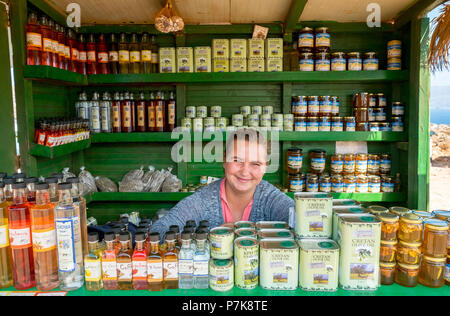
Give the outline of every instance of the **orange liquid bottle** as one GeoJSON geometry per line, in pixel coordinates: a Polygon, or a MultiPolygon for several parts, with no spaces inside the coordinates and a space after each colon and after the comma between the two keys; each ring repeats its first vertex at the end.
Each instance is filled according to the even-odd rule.
{"type": "Polygon", "coordinates": [[[160,237],[159,233],[155,232],[150,234],[149,239],[150,237],[150,242],[149,253],[147,259],[148,286],[149,291],[162,291],[164,286],[163,285],[163,255],[160,249],[160,237]]]}
{"type": "Polygon", "coordinates": [[[117,256],[117,265],[118,285],[119,290],[132,290],[132,250],[130,247],[130,236],[128,232],[121,232],[119,237],[121,248],[117,256]]]}
{"type": "Polygon", "coordinates": [[[42,55],[41,59],[42,65],[51,66],[53,66],[53,34],[52,30],[49,26],[48,23],[48,19],[44,16],[43,15],[40,19],[40,28],[42,36],[42,55]]]}
{"type": "Polygon", "coordinates": [[[116,238],[114,233],[105,233],[104,239],[106,244],[106,248],[102,255],[102,270],[103,288],[106,290],[118,290],[117,271],[117,252],[115,246],[115,238],[116,238]]]}
{"type": "Polygon", "coordinates": [[[8,216],[8,207],[10,203],[6,201],[4,193],[5,182],[0,182],[0,289],[11,287],[13,283],[12,265],[11,250],[9,239],[8,216]]]}
{"type": "Polygon", "coordinates": [[[145,234],[141,232],[135,234],[135,238],[136,244],[132,259],[133,271],[133,288],[136,290],[144,290],[148,289],[147,278],[147,253],[144,246],[145,239],[145,234]]]}
{"type": "Polygon", "coordinates": [[[42,59],[41,60],[42,48],[42,36],[40,28],[38,21],[37,14],[34,12],[30,12],[28,19],[28,23],[26,26],[27,53],[27,65],[41,65],[42,59]]]}

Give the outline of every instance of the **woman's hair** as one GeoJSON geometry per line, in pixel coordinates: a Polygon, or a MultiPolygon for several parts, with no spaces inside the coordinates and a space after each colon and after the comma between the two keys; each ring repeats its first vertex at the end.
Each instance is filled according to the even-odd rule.
{"type": "Polygon", "coordinates": [[[266,149],[267,157],[270,155],[270,148],[267,141],[266,137],[261,133],[255,129],[251,128],[240,128],[233,132],[227,139],[226,144],[224,155],[224,161],[226,162],[227,153],[234,151],[234,143],[239,140],[242,140],[253,143],[257,143],[262,146],[266,149]]]}

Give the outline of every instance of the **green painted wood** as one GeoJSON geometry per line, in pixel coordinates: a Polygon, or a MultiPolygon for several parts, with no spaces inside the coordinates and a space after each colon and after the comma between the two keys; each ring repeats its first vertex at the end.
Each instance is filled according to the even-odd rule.
{"type": "Polygon", "coordinates": [[[85,149],[90,147],[90,139],[85,140],[67,144],[54,147],[50,147],[36,144],[33,145],[30,150],[30,154],[35,156],[48,158],[52,159],[58,157],[67,155],[76,152],[81,151],[85,149]]]}
{"type": "Polygon", "coordinates": [[[50,82],[54,84],[75,85],[87,85],[87,76],[77,73],[48,66],[30,66],[26,65],[24,69],[24,78],[36,80],[44,80],[50,82]]]}
{"type": "Polygon", "coordinates": [[[284,32],[286,33],[290,33],[294,30],[296,25],[299,20],[302,13],[307,2],[307,0],[291,0],[291,5],[290,5],[288,13],[285,20],[285,28],[284,32]]]}
{"type": "Polygon", "coordinates": [[[50,17],[59,24],[65,26],[66,26],[67,22],[66,23],[67,15],[65,12],[61,12],[46,1],[44,0],[28,0],[32,5],[50,17]]]}
{"type": "Polygon", "coordinates": [[[407,23],[416,19],[420,17],[426,16],[427,13],[432,10],[436,7],[446,2],[448,0],[419,0],[421,1],[416,1],[413,5],[399,13],[395,20],[395,24],[394,24],[396,28],[400,28],[407,23]]]}
{"type": "MultiPolygon", "coordinates": [[[[353,199],[357,201],[364,202],[406,202],[406,194],[402,193],[330,193],[334,199],[353,199]]],[[[286,193],[289,197],[294,198],[294,193],[286,193]]]]}
{"type": "Polygon", "coordinates": [[[78,176],[79,170],[77,170],[72,167],[73,165],[72,155],[63,155],[65,156],[56,157],[52,159],[49,158],[39,157],[36,158],[36,171],[28,174],[39,177],[40,176],[47,177],[54,173],[59,173],[65,168],[69,168],[71,172],[73,172],[78,176]]]}

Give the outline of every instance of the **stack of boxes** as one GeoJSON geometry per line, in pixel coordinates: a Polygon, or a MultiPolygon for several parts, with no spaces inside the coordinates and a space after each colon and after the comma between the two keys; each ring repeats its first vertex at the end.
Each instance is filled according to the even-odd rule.
{"type": "Polygon", "coordinates": [[[230,44],[229,39],[213,39],[212,43],[213,55],[213,72],[229,72],[229,55],[230,50],[229,48],[230,44]]]}
{"type": "Polygon", "coordinates": [[[247,43],[247,39],[231,39],[230,42],[231,49],[230,54],[230,72],[247,72],[248,67],[247,66],[247,50],[248,52],[247,43]]]}
{"type": "Polygon", "coordinates": [[[279,72],[283,71],[283,38],[270,38],[266,40],[265,54],[266,58],[266,72],[279,72]]]}

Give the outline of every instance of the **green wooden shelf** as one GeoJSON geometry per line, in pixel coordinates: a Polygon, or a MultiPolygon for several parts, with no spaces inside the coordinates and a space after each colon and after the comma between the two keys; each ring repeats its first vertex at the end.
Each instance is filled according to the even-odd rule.
{"type": "Polygon", "coordinates": [[[46,81],[57,83],[64,85],[87,85],[88,83],[87,76],[78,73],[60,69],[48,66],[24,66],[24,78],[29,79],[35,80],[46,81]]]}
{"type": "Polygon", "coordinates": [[[69,154],[83,150],[90,147],[91,141],[90,139],[85,140],[67,144],[54,147],[51,147],[35,144],[32,145],[29,152],[32,156],[43,157],[51,159],[69,154]]]}
{"type": "MultiPolygon", "coordinates": [[[[331,193],[333,199],[353,199],[357,201],[364,202],[406,202],[406,194],[402,192],[395,192],[393,193],[331,193]]],[[[292,198],[294,197],[294,193],[288,193],[286,194],[292,198]]]]}

